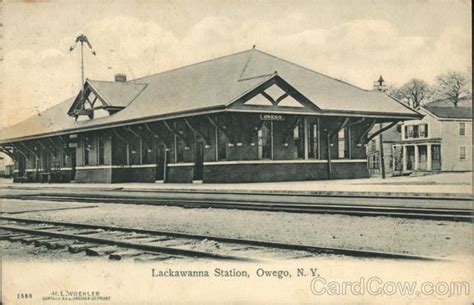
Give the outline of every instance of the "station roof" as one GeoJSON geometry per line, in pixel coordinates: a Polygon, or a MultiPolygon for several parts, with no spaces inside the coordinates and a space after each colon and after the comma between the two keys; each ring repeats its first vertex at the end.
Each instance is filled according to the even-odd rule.
{"type": "Polygon", "coordinates": [[[77,121],[66,114],[77,97],[69,99],[24,121],[0,131],[0,143],[5,143],[42,136],[95,129],[176,117],[180,115],[191,115],[213,110],[224,110],[248,92],[260,86],[277,75],[294,88],[308,100],[315,105],[321,115],[340,115],[355,114],[360,116],[369,115],[378,115],[391,116],[397,119],[411,119],[421,117],[419,113],[381,92],[365,90],[352,85],[255,49],[241,52],[125,82],[89,81],[85,84],[91,86],[108,100],[109,104],[126,107],[122,110],[109,116],[82,121],[77,121]]]}

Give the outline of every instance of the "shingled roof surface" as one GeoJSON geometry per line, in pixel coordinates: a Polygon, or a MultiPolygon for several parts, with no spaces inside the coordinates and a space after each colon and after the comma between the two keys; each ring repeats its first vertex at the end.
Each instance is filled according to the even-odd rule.
{"type": "MultiPolygon", "coordinates": [[[[426,104],[425,107],[454,107],[453,102],[447,99],[441,99],[439,100],[432,101],[426,104]]],[[[468,107],[472,108],[472,97],[468,96],[460,98],[460,99],[457,105],[457,107],[468,107]]]]}
{"type": "Polygon", "coordinates": [[[472,107],[425,107],[426,111],[427,110],[436,116],[440,118],[462,119],[472,119],[472,107]]]}
{"type": "Polygon", "coordinates": [[[66,114],[74,99],[70,99],[33,117],[0,131],[0,141],[4,143],[16,139],[67,131],[80,130],[101,126],[107,126],[127,122],[137,122],[144,119],[163,118],[177,114],[190,114],[194,112],[216,108],[223,109],[246,93],[274,77],[275,72],[324,112],[338,113],[354,112],[370,114],[386,113],[399,116],[413,117],[419,114],[381,92],[365,90],[252,48],[251,50],[237,53],[122,83],[98,81],[87,81],[103,95],[111,105],[124,106],[124,109],[110,116],[82,121],[76,121],[66,114]]]}

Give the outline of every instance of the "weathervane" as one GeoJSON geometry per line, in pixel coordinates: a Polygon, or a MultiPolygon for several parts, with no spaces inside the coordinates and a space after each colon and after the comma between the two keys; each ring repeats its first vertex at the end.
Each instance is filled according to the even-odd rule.
{"type": "Polygon", "coordinates": [[[84,107],[84,62],[83,49],[84,43],[86,43],[90,49],[92,54],[95,56],[96,54],[90,43],[87,38],[84,34],[80,34],[76,39],[73,45],[70,47],[69,51],[71,52],[74,50],[78,43],[80,43],[81,47],[81,107],[84,107]]]}

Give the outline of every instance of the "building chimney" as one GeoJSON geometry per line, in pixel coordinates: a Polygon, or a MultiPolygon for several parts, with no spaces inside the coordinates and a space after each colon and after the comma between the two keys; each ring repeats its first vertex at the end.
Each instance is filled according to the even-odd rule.
{"type": "Polygon", "coordinates": [[[115,74],[115,81],[118,82],[126,82],[127,80],[126,74],[118,73],[119,74],[115,74]]]}

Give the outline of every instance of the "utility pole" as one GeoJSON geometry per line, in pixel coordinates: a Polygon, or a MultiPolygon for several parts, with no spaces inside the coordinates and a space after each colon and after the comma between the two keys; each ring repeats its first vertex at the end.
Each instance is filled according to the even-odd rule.
{"type": "Polygon", "coordinates": [[[80,95],[81,109],[84,109],[84,86],[85,82],[84,77],[84,50],[83,52],[84,43],[86,43],[90,49],[92,54],[95,56],[96,54],[90,43],[87,38],[84,34],[80,34],[76,39],[74,43],[70,48],[69,51],[71,52],[74,50],[78,43],[80,43],[81,47],[80,53],[81,59],[81,88],[80,95]]]}
{"type": "MultiPolygon", "coordinates": [[[[382,175],[382,179],[386,179],[385,169],[384,154],[382,133],[380,133],[379,136],[379,146],[380,146],[379,150],[380,156],[379,155],[381,173],[382,175]]],[[[376,90],[382,92],[386,92],[387,88],[385,84],[385,80],[383,78],[381,74],[379,78],[377,81],[375,81],[373,86],[375,91],[376,90]]],[[[383,129],[383,125],[381,122],[379,125],[379,129],[383,129]]]]}
{"type": "MultiPolygon", "coordinates": [[[[384,153],[383,140],[382,133],[380,133],[379,136],[380,153],[380,157],[381,169],[382,179],[385,179],[386,177],[385,170],[384,153]]],[[[384,124],[380,123],[379,126],[380,129],[382,129],[384,124]]]]}

